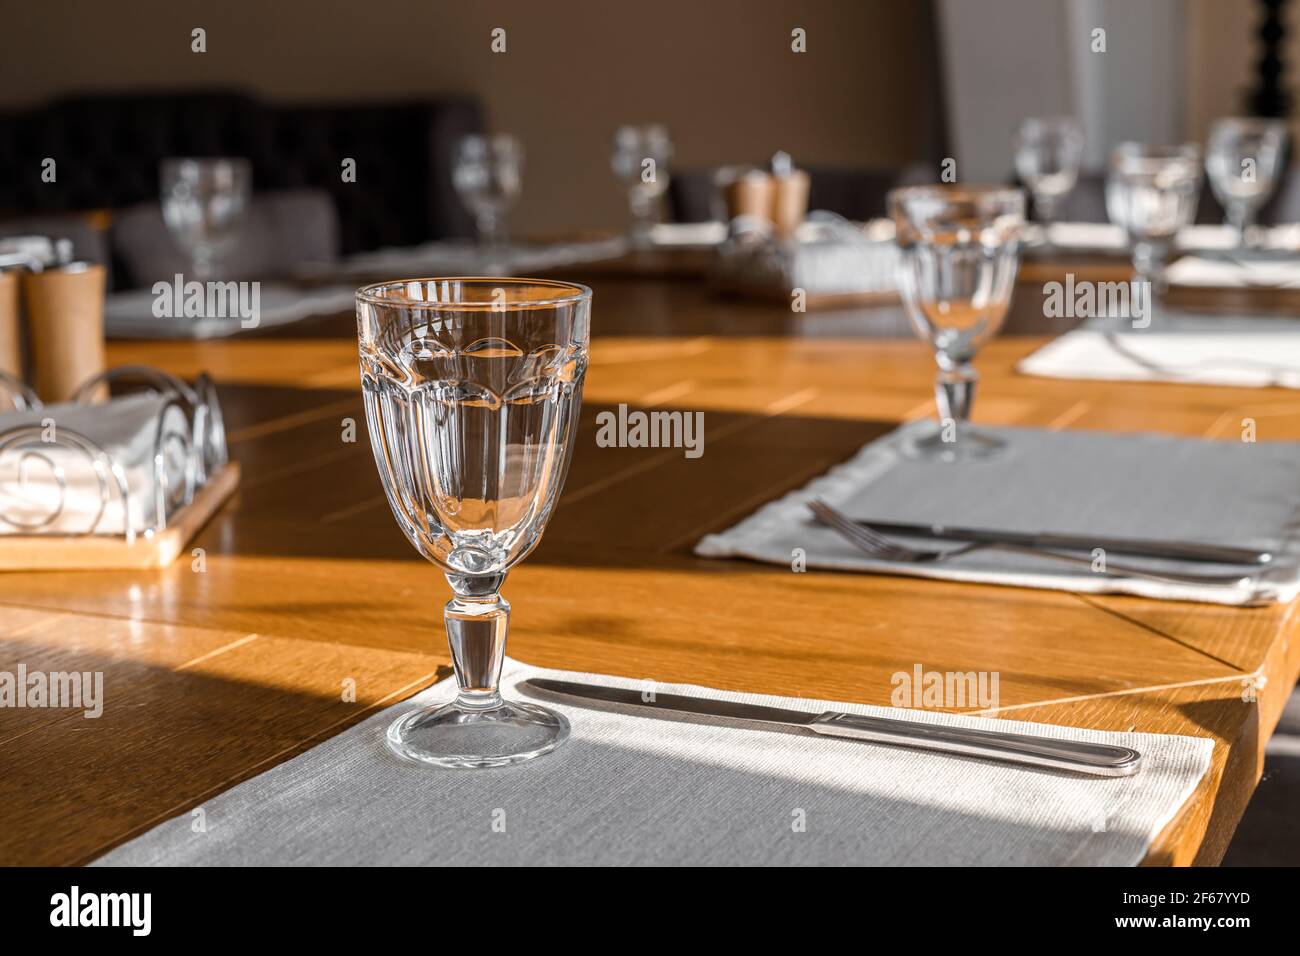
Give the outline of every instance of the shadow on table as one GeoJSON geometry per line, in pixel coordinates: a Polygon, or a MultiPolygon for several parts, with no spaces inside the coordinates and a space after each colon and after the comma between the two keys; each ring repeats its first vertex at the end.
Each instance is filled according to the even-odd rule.
{"type": "MultiPolygon", "coordinates": [[[[117,629],[118,639],[96,633],[91,651],[83,635],[54,626],[43,629],[41,642],[30,638],[0,638],[0,669],[14,674],[21,663],[27,673],[102,673],[102,713],[93,719],[82,716],[90,702],[82,698],[82,708],[25,707],[0,709],[0,736],[5,754],[5,771],[0,777],[0,800],[6,825],[0,828],[0,865],[68,865],[85,863],[118,842],[170,817],[187,813],[237,782],[281,762],[373,714],[364,701],[381,699],[408,678],[388,676],[393,687],[367,687],[361,663],[368,651],[356,648],[338,674],[324,673],[319,645],[304,644],[301,656],[281,657],[253,644],[179,670],[140,660],[144,647],[165,656],[171,649],[163,627],[148,645],[131,627],[117,629]],[[336,686],[347,675],[358,679],[358,703],[291,687],[311,682],[318,687],[336,686]]],[[[206,825],[215,830],[220,822],[208,815],[206,825]]],[[[432,658],[416,668],[436,669],[432,658]]],[[[447,676],[448,668],[439,668],[435,680],[447,676]]]]}

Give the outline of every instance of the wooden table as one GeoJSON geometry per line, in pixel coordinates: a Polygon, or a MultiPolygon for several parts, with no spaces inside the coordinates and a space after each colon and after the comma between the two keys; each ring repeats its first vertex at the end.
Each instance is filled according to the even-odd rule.
{"type": "MultiPolygon", "coordinates": [[[[514,607],[510,654],[534,664],[739,689],[886,704],[897,670],[997,670],[1001,676],[999,717],[1101,728],[1201,735],[1215,740],[1212,770],[1148,854],[1150,864],[1214,863],[1220,858],[1260,774],[1263,748],[1300,669],[1294,606],[1245,609],[877,576],[812,572],[692,557],[693,542],[818,475],[900,421],[931,414],[932,359],[893,307],[797,316],[777,306],[715,300],[695,280],[595,276],[594,333],[581,436],[560,507],[539,550],[512,573],[504,591],[514,607]],[[596,448],[593,416],[617,404],[705,411],[705,454],[690,461],[678,450],[596,448]]],[[[383,498],[366,438],[349,316],[282,331],[207,343],[115,343],[109,363],[144,362],[188,377],[206,368],[221,383],[232,452],[245,469],[242,490],[194,540],[202,555],[153,572],[12,573],[0,575],[0,669],[103,670],[107,703],[99,720],[59,710],[0,710],[0,863],[82,863],[428,685],[449,670],[440,617],[449,589],[402,538],[383,498]]],[[[1288,391],[1049,381],[1017,376],[1013,364],[1046,339],[1035,287],[1021,287],[1009,332],[982,353],[977,421],[1058,428],[1164,432],[1238,441],[1242,418],[1255,418],[1260,440],[1300,439],[1300,395],[1288,391]]]]}

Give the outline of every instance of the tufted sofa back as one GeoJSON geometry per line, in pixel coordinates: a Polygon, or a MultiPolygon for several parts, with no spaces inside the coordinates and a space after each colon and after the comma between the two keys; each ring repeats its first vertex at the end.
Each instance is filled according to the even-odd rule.
{"type": "Polygon", "coordinates": [[[30,110],[0,113],[0,216],[12,217],[130,206],[157,200],[159,161],[170,156],[242,155],[252,160],[254,192],[316,188],[328,192],[337,206],[343,253],[472,234],[472,222],[457,200],[451,181],[451,145],[459,135],[481,129],[481,113],[475,101],[457,98],[373,104],[274,106],[233,91],[192,93],[72,97],[30,110]],[[47,157],[56,160],[56,182],[42,182],[42,163],[47,157]],[[356,161],[356,182],[342,182],[342,163],[347,157],[356,161]]]}

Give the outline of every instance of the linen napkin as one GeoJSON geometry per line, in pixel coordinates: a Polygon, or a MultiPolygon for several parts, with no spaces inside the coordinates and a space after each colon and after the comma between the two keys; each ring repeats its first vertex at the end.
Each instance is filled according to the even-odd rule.
{"type": "MultiPolygon", "coordinates": [[[[931,422],[912,422],[864,447],[856,456],[800,489],[768,504],[732,528],[702,538],[694,552],[705,557],[740,557],[790,566],[799,548],[809,568],[872,572],[1093,593],[1116,592],[1159,598],[1236,605],[1274,599],[1286,603],[1300,590],[1300,442],[1217,442],[1169,437],[988,427],[981,430],[1008,443],[1003,456],[979,462],[938,463],[909,459],[899,448],[910,436],[937,427],[931,422]],[[1254,575],[1253,585],[1239,588],[1157,582],[1079,569],[1035,556],[982,551],[939,563],[914,564],[873,559],[812,518],[806,503],[819,496],[854,519],[1001,530],[1186,541],[1257,548],[1277,556],[1269,565],[1249,567],[1150,559],[1114,553],[1105,559],[1158,574],[1162,571],[1254,575]]],[[[899,538],[905,543],[927,548],[944,547],[944,542],[899,538]]]]}
{"type": "Polygon", "coordinates": [[[1226,316],[1207,317],[1169,311],[1157,313],[1149,329],[1116,331],[1103,320],[1093,320],[1057,338],[1019,362],[1017,368],[1023,374],[1054,378],[1105,380],[1151,381],[1247,387],[1270,387],[1300,388],[1300,321],[1226,316]]]}
{"type": "MultiPolygon", "coordinates": [[[[150,288],[114,293],[107,297],[105,308],[105,332],[111,338],[210,339],[230,336],[250,328],[266,328],[294,323],[310,317],[352,310],[355,303],[355,285],[304,288],[260,281],[257,285],[256,314],[247,316],[242,314],[189,316],[177,314],[174,292],[165,293],[171,312],[160,317],[157,312],[168,312],[165,308],[154,309],[160,297],[150,288]]],[[[253,301],[251,291],[246,290],[242,300],[235,298],[228,301],[251,306],[253,301]]],[[[188,293],[182,291],[181,306],[188,293]]],[[[236,305],[227,307],[233,312],[236,305]]]]}
{"type": "Polygon", "coordinates": [[[1209,258],[1197,256],[1184,256],[1168,267],[1166,277],[1170,284],[1195,287],[1300,289],[1300,258],[1253,257],[1246,253],[1230,258],[1209,258]]]}
{"type": "Polygon", "coordinates": [[[650,239],[655,247],[666,248],[712,248],[726,240],[728,233],[727,223],[714,221],[683,223],[655,223],[650,230],[650,239]]]}
{"type": "MultiPolygon", "coordinates": [[[[61,404],[0,415],[0,445],[11,428],[34,425],[37,431],[30,441],[0,450],[0,534],[76,534],[123,535],[128,525],[138,533],[159,525],[154,458],[160,421],[165,419],[163,431],[193,438],[189,422],[181,407],[167,404],[167,397],[149,393],[125,395],[97,405],[61,404]],[[125,503],[112,476],[108,475],[107,499],[92,460],[66,434],[72,431],[96,444],[120,467],[129,491],[125,503]],[[33,529],[51,515],[57,515],[53,521],[33,529]],[[26,453],[38,456],[23,463],[26,453]],[[53,441],[41,440],[47,432],[53,441]],[[62,473],[62,486],[56,468],[62,473]]],[[[183,483],[185,462],[177,444],[163,444],[164,473],[172,489],[183,483]]]]}
{"type": "MultiPolygon", "coordinates": [[[[1110,223],[1074,222],[1064,221],[1050,224],[1048,228],[1053,245],[1058,249],[1089,252],[1125,254],[1129,244],[1126,232],[1122,226],[1110,223]]],[[[1176,241],[1177,248],[1184,251],[1234,250],[1238,243],[1238,233],[1229,226],[1204,224],[1187,226],[1179,230],[1176,241]]],[[[1290,225],[1262,229],[1258,232],[1263,248],[1274,250],[1300,250],[1300,228],[1290,225]]],[[[1042,224],[1032,223],[1025,226],[1023,239],[1030,248],[1043,243],[1044,228],[1042,224]]]]}
{"type": "Polygon", "coordinates": [[[1027,224],[1024,231],[1024,238],[1028,246],[1043,242],[1045,230],[1050,236],[1051,242],[1057,249],[1096,252],[1123,252],[1127,245],[1127,237],[1123,227],[1107,223],[1073,222],[1055,222],[1046,227],[1036,224],[1027,224]]]}
{"type": "Polygon", "coordinates": [[[780,291],[784,295],[797,288],[813,295],[891,295],[897,293],[898,248],[891,239],[877,241],[863,226],[829,213],[814,211],[798,229],[793,239],[784,239],[771,234],[736,238],[721,246],[715,265],[716,276],[730,285],[780,291]]]}
{"type": "Polygon", "coordinates": [[[488,248],[465,241],[435,241],[412,247],[391,247],[354,255],[328,267],[328,274],[362,278],[391,278],[395,276],[426,276],[521,275],[615,258],[627,252],[628,244],[626,237],[612,237],[604,239],[543,244],[511,245],[499,248],[488,248]]]}
{"type": "MultiPolygon", "coordinates": [[[[657,685],[654,690],[820,712],[828,710],[1118,744],[1141,751],[1144,767],[1131,778],[1093,778],[887,746],[582,708],[550,698],[537,701],[566,715],[572,736],[554,753],[514,767],[475,771],[434,769],[403,763],[386,751],[384,728],[408,709],[450,699],[455,685],[450,678],[204,803],[204,832],[196,832],[189,811],[104,855],[92,865],[472,865],[476,864],[675,865],[681,864],[1130,865],[1140,862],[1154,838],[1190,795],[1209,764],[1213,741],[1185,736],[1117,733],[834,702],[725,692],[686,685],[657,685]]],[[[502,682],[507,697],[533,699],[516,685],[526,678],[548,677],[642,689],[644,681],[546,670],[507,660],[502,682]]]]}

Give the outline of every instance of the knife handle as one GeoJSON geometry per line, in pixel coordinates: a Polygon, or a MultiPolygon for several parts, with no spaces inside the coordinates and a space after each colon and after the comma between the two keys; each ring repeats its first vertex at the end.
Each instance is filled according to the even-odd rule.
{"type": "Polygon", "coordinates": [[[1099,776],[1127,776],[1138,772],[1141,760],[1141,753],[1130,748],[1103,744],[939,725],[891,718],[871,717],[830,711],[820,715],[806,726],[818,734],[964,755],[999,761],[1018,763],[1099,776]]]}

